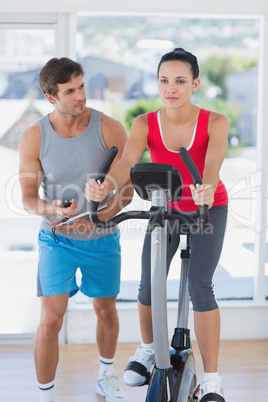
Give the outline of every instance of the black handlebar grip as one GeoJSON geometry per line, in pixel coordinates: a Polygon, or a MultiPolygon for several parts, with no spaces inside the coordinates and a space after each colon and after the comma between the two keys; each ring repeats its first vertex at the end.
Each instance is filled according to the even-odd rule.
{"type": "Polygon", "coordinates": [[[201,185],[202,184],[202,180],[199,172],[196,166],[188,152],[185,147],[181,147],[179,150],[179,153],[182,159],[189,171],[193,179],[195,186],[201,185]]]}
{"type": "MultiPolygon", "coordinates": [[[[118,148],[116,146],[112,146],[109,150],[103,162],[100,167],[98,172],[98,176],[96,177],[96,181],[101,184],[104,180],[105,176],[118,152],[118,148]]],[[[99,203],[94,201],[90,201],[89,211],[89,215],[92,222],[96,225],[100,225],[103,227],[105,224],[98,218],[97,213],[99,203]]]]}
{"type": "Polygon", "coordinates": [[[209,213],[208,206],[206,205],[199,205],[200,221],[199,225],[200,233],[204,233],[207,228],[210,221],[209,217],[209,213]]]}
{"type": "MultiPolygon", "coordinates": [[[[187,148],[182,147],[179,149],[179,153],[182,159],[190,173],[192,177],[194,184],[196,187],[202,184],[202,180],[199,172],[194,162],[186,149],[187,148]]],[[[206,205],[199,205],[200,221],[200,232],[203,233],[207,227],[207,226],[209,222],[209,217],[208,206],[206,205]]]]}
{"type": "Polygon", "coordinates": [[[98,177],[96,178],[96,182],[97,181],[103,182],[106,174],[108,171],[112,163],[118,152],[118,148],[116,146],[112,146],[109,150],[103,162],[100,167],[98,173],[98,177]]]}

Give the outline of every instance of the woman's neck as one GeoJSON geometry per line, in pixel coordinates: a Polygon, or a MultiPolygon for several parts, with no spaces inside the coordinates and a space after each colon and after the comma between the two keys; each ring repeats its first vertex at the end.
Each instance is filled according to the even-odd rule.
{"type": "Polygon", "coordinates": [[[169,108],[166,107],[161,110],[161,120],[165,119],[171,123],[175,123],[179,125],[183,125],[192,124],[192,123],[197,121],[198,115],[199,115],[200,107],[197,106],[192,104],[190,104],[185,107],[179,109],[175,109],[169,108]]]}

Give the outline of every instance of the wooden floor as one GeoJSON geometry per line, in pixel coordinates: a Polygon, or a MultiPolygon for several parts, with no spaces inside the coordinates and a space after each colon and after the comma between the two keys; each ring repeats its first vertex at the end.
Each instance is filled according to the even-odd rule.
{"type": "MultiPolygon", "coordinates": [[[[223,378],[226,402],[257,402],[268,401],[267,385],[268,381],[268,339],[264,340],[228,341],[221,341],[219,373],[223,378]]],[[[56,402],[104,402],[104,398],[95,395],[95,387],[98,370],[98,356],[96,345],[90,344],[68,344],[60,346],[60,362],[58,368],[55,392],[56,396],[56,402]]],[[[32,346],[0,346],[0,402],[39,402],[36,385],[32,346]]],[[[123,371],[129,358],[135,350],[137,344],[119,343],[117,349],[115,369],[119,377],[122,381],[123,371]]],[[[145,400],[146,387],[134,388],[125,387],[131,402],[141,402],[145,400]]],[[[202,379],[202,368],[200,356],[195,342],[193,342],[198,378],[202,379]]]]}

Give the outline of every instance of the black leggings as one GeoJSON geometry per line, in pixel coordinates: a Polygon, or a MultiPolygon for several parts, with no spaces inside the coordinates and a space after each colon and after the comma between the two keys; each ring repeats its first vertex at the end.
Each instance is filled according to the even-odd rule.
{"type": "MultiPolygon", "coordinates": [[[[228,205],[224,206],[214,206],[209,210],[211,230],[209,233],[201,234],[191,231],[190,238],[191,251],[189,265],[189,291],[194,310],[199,312],[210,311],[218,308],[214,293],[213,284],[213,276],[221,254],[226,225],[228,210],[228,205]]],[[[140,303],[147,306],[151,306],[151,234],[147,229],[144,241],[142,256],[142,272],[138,298],[140,303]]],[[[167,275],[169,270],[170,264],[180,244],[180,236],[176,229],[177,221],[168,221],[167,256],[167,275]]],[[[199,216],[198,213],[192,217],[197,221],[199,216]]]]}

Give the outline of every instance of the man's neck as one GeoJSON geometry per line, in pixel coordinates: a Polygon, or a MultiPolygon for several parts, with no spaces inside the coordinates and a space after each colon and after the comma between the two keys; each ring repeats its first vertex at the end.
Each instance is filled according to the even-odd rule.
{"type": "Polygon", "coordinates": [[[49,120],[52,127],[55,132],[59,135],[63,137],[70,138],[78,136],[82,134],[86,129],[89,123],[91,112],[91,108],[86,108],[84,115],[74,116],[63,114],[57,111],[55,111],[48,115],[49,120]]]}

